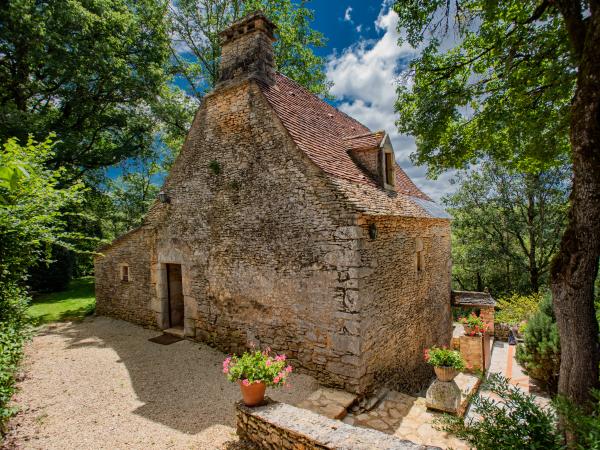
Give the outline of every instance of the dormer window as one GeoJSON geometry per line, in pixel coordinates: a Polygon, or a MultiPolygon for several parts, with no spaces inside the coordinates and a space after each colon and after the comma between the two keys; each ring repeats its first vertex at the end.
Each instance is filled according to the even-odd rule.
{"type": "Polygon", "coordinates": [[[382,175],[384,187],[387,189],[394,189],[395,181],[395,167],[394,154],[392,148],[383,148],[382,169],[382,175]]]}

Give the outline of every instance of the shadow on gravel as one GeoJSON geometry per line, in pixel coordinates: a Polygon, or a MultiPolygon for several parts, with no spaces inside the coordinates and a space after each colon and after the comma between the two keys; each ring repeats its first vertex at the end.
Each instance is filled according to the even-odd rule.
{"type": "MultiPolygon", "coordinates": [[[[223,425],[235,428],[235,413],[234,404],[240,397],[238,386],[230,383],[222,373],[224,354],[201,343],[184,340],[168,346],[158,345],[147,340],[159,335],[160,331],[148,330],[126,322],[104,317],[92,317],[59,329],[47,328],[40,333],[57,333],[68,339],[68,348],[94,347],[114,349],[120,358],[116,363],[125,365],[135,393],[143,405],[135,409],[134,413],[182,432],[194,435],[216,425],[223,425]]],[[[294,389],[273,391],[268,394],[273,398],[290,403],[298,403],[318,387],[311,378],[302,391],[294,389]]],[[[112,380],[121,383],[129,380],[112,380]]],[[[98,383],[107,382],[98,378],[98,383]]]]}

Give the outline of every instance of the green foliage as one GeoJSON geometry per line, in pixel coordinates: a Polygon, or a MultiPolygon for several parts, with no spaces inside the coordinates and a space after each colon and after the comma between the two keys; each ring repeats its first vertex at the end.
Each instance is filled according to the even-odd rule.
{"type": "Polygon", "coordinates": [[[435,427],[444,431],[452,433],[471,444],[476,450],[512,450],[529,449],[550,450],[555,449],[600,450],[600,392],[594,390],[592,411],[588,413],[564,398],[558,397],[553,400],[551,405],[541,406],[534,396],[521,390],[507,379],[498,374],[492,374],[482,385],[479,393],[473,396],[471,406],[474,416],[465,421],[461,418],[447,415],[435,421],[435,427]],[[564,443],[562,430],[558,428],[557,412],[563,420],[564,429],[575,437],[576,444],[569,446],[564,443]],[[495,394],[498,400],[485,396],[488,392],[495,394]]]}
{"type": "Polygon", "coordinates": [[[425,350],[425,361],[434,367],[450,367],[460,371],[464,370],[465,366],[465,363],[461,355],[458,351],[447,348],[440,348],[435,346],[425,350]]]}
{"type": "Polygon", "coordinates": [[[28,285],[32,291],[45,292],[54,292],[66,289],[73,276],[75,260],[75,256],[73,252],[63,247],[56,245],[52,245],[49,257],[50,261],[41,261],[37,264],[29,269],[28,278],[28,285]]]}
{"type": "Polygon", "coordinates": [[[561,236],[566,224],[570,170],[566,165],[535,173],[521,173],[512,171],[490,161],[486,161],[476,170],[459,174],[455,181],[459,183],[458,191],[442,199],[453,218],[453,279],[460,289],[481,291],[487,286],[495,296],[507,295],[515,292],[524,294],[537,291],[547,283],[550,264],[557,251],[561,236]]]}
{"type": "Polygon", "coordinates": [[[80,319],[93,313],[95,308],[95,302],[94,277],[83,277],[81,278],[72,280],[69,284],[68,288],[64,291],[41,295],[33,299],[27,311],[27,315],[35,324],[67,320],[80,319]]]}
{"type": "Polygon", "coordinates": [[[313,48],[325,46],[325,41],[323,35],[311,28],[310,24],[314,17],[313,11],[305,7],[306,1],[298,2],[290,0],[179,0],[172,5],[170,10],[174,39],[173,55],[175,62],[175,70],[183,76],[189,83],[195,96],[200,98],[217,83],[219,72],[219,56],[221,52],[219,33],[235,21],[251,12],[259,10],[265,13],[277,27],[278,40],[275,44],[275,62],[278,70],[316,94],[327,95],[330,85],[327,80],[324,68],[324,59],[314,53],[313,48]]]}
{"type": "Polygon", "coordinates": [[[65,232],[65,219],[62,210],[78,204],[83,187],[77,183],[65,188],[59,182],[64,173],[63,169],[49,171],[47,162],[55,156],[50,138],[38,143],[31,138],[22,146],[14,137],[7,141],[0,152],[0,172],[7,174],[6,168],[17,168],[17,177],[11,176],[10,182],[0,185],[0,283],[0,424],[14,411],[8,409],[7,405],[14,390],[14,375],[22,354],[22,344],[29,335],[25,310],[28,301],[23,286],[28,269],[38,262],[49,259],[48,250],[55,246],[70,248],[82,237],[65,232]]]}
{"type": "Polygon", "coordinates": [[[285,355],[278,355],[274,357],[269,355],[269,350],[262,351],[246,352],[240,357],[234,356],[226,358],[223,363],[223,372],[226,374],[229,381],[234,382],[240,381],[246,385],[258,382],[263,382],[268,386],[281,386],[285,384],[287,376],[292,372],[292,366],[287,364],[285,355]]]}
{"type": "Polygon", "coordinates": [[[16,139],[9,139],[4,145],[0,155],[0,167],[8,167],[18,165],[26,169],[27,176],[22,176],[9,189],[0,187],[0,193],[4,199],[4,204],[0,204],[0,283],[10,280],[21,281],[27,269],[39,261],[48,259],[48,253],[52,245],[58,245],[69,248],[82,237],[65,231],[65,218],[61,210],[78,204],[83,187],[79,182],[63,189],[59,181],[65,171],[47,169],[47,162],[55,156],[50,138],[38,143],[30,137],[26,144],[21,146],[16,139]]]}
{"type": "Polygon", "coordinates": [[[3,433],[5,421],[17,411],[8,405],[14,392],[15,374],[22,356],[22,348],[25,341],[30,336],[30,329],[25,314],[28,299],[23,289],[19,287],[13,282],[2,282],[0,286],[0,433],[3,433]]]}
{"type": "Polygon", "coordinates": [[[170,52],[170,40],[165,3],[158,0],[58,0],[47,2],[31,0],[10,0],[0,10],[0,140],[15,136],[24,141],[31,132],[37,140],[42,139],[50,132],[55,132],[60,140],[50,166],[54,168],[62,166],[68,168],[70,180],[87,170],[110,165],[142,153],[152,144],[157,125],[152,109],[155,103],[162,103],[161,95],[171,75],[167,71],[170,52]]]}
{"type": "Polygon", "coordinates": [[[575,86],[577,71],[562,18],[555,8],[545,8],[540,15],[534,15],[539,2],[514,0],[491,2],[484,0],[448,2],[439,0],[431,1],[396,0],[394,7],[399,16],[398,28],[408,43],[416,47],[424,47],[420,56],[411,62],[410,82],[400,86],[397,107],[399,118],[397,124],[401,132],[414,135],[417,141],[417,152],[413,156],[415,164],[428,164],[430,174],[435,175],[449,168],[463,168],[485,156],[521,172],[538,172],[561,162],[569,152],[569,134],[570,108],[575,86]]]}
{"type": "Polygon", "coordinates": [[[497,304],[498,311],[495,314],[495,323],[504,323],[512,325],[516,325],[528,320],[538,311],[539,305],[545,295],[538,293],[533,293],[535,294],[525,295],[516,294],[498,299],[497,304]]]}
{"type": "Polygon", "coordinates": [[[472,417],[465,420],[461,417],[445,416],[435,422],[437,428],[452,433],[471,444],[478,450],[519,450],[523,449],[540,450],[563,449],[561,435],[556,426],[557,419],[553,410],[549,407],[543,407],[537,404],[533,395],[525,393],[498,374],[493,374],[483,383],[479,392],[473,396],[471,405],[476,417],[472,417]],[[497,396],[499,400],[485,396],[485,390],[497,396]]]}
{"type": "Polygon", "coordinates": [[[560,340],[552,306],[551,296],[546,295],[540,303],[538,310],[528,321],[524,334],[524,343],[518,346],[516,354],[518,362],[524,367],[527,374],[533,378],[541,381],[550,392],[556,392],[560,367],[560,340]]]}
{"type": "Polygon", "coordinates": [[[574,446],[570,447],[571,450],[600,450],[600,391],[592,390],[593,404],[592,411],[588,413],[584,412],[581,407],[574,405],[566,399],[560,396],[553,400],[553,404],[560,415],[565,418],[565,427],[566,431],[576,437],[574,446]]]}

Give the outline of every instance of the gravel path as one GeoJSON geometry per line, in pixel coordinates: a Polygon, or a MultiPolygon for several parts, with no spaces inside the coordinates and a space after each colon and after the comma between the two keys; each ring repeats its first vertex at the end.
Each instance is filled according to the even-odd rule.
{"type": "MultiPolygon", "coordinates": [[[[181,341],[165,347],[147,340],[160,334],[125,322],[97,316],[78,322],[54,324],[42,329],[26,349],[25,372],[16,401],[22,411],[16,418],[6,444],[11,448],[36,449],[199,449],[236,448],[234,402],[240,398],[239,388],[227,381],[221,372],[223,354],[207,346],[189,341],[181,341]]],[[[310,376],[295,374],[291,379],[291,388],[277,390],[269,389],[268,396],[295,405],[319,387],[310,376]]]]}

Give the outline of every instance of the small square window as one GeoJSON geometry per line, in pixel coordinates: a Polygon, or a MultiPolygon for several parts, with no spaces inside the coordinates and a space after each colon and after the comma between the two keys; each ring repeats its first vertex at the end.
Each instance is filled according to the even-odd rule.
{"type": "Polygon", "coordinates": [[[127,265],[123,265],[122,267],[121,265],[121,280],[127,282],[129,281],[129,268],[127,265]]]}

